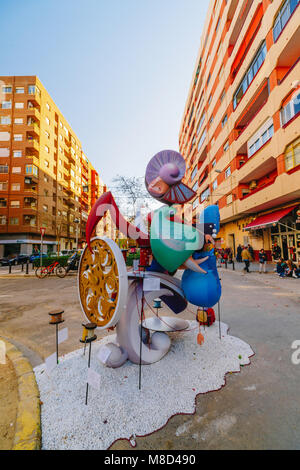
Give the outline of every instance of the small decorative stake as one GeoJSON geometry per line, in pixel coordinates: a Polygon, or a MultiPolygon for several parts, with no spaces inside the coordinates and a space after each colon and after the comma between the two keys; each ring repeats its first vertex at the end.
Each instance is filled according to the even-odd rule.
{"type": "MultiPolygon", "coordinates": [[[[89,343],[89,354],[88,365],[88,369],[90,369],[91,355],[91,348],[92,342],[96,340],[98,338],[97,337],[94,332],[97,327],[97,325],[93,323],[89,323],[85,324],[82,324],[83,328],[83,334],[81,340],[80,338],[80,342],[85,344],[84,353],[85,353],[86,344],[89,343]]],[[[88,394],[89,384],[87,380],[86,389],[86,396],[85,405],[87,405],[88,399],[88,394]]]]}
{"type": "Polygon", "coordinates": [[[63,316],[64,310],[58,310],[49,312],[51,318],[49,324],[56,325],[56,361],[58,365],[58,325],[64,322],[63,316]]]}

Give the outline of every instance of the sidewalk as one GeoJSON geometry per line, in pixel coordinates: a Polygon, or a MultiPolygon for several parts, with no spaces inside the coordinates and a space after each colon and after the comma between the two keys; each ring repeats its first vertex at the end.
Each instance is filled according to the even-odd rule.
{"type": "MultiPolygon", "coordinates": [[[[28,274],[26,274],[26,266],[24,266],[23,272],[21,266],[12,266],[11,269],[11,273],[9,273],[9,267],[7,266],[0,267],[0,279],[7,279],[12,278],[10,279],[35,277],[35,268],[33,270],[30,264],[28,274]]],[[[77,276],[77,271],[72,271],[68,273],[67,273],[66,277],[71,276],[77,276]]],[[[51,276],[53,275],[52,273],[51,276]]]]}

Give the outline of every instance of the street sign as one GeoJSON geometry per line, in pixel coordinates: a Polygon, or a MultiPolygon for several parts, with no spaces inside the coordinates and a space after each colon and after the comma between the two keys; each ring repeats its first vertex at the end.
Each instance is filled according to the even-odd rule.
{"type": "Polygon", "coordinates": [[[42,238],[45,234],[46,228],[42,227],[40,227],[40,231],[42,238]]]}

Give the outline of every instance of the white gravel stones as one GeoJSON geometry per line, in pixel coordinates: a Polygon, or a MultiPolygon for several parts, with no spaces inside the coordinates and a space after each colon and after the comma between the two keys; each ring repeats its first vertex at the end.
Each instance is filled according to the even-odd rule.
{"type": "Polygon", "coordinates": [[[87,373],[88,346],[84,357],[82,348],[61,358],[58,366],[48,375],[44,364],[34,369],[40,392],[42,404],[42,449],[106,449],[117,439],[126,438],[134,444],[136,436],[147,435],[164,426],[172,415],[180,413],[193,413],[195,409],[195,399],[197,394],[220,389],[225,383],[225,373],[239,371],[241,365],[250,364],[249,358],[254,354],[251,347],[243,341],[227,334],[227,325],[221,324],[222,338],[220,342],[218,323],[202,331],[206,340],[202,346],[198,346],[196,339],[198,330],[196,322],[191,322],[189,331],[171,334],[172,344],[169,353],[159,362],[142,368],[142,390],[138,390],[138,381],[139,367],[128,361],[119,369],[110,369],[103,366],[95,357],[100,344],[111,342],[113,335],[92,344],[92,353],[91,368],[100,375],[100,391],[89,387],[89,398],[87,407],[85,403],[85,397],[87,373]]]}

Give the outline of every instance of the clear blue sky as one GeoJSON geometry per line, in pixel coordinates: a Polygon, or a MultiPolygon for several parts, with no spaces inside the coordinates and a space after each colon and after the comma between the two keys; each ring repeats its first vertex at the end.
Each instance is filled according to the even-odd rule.
{"type": "Polygon", "coordinates": [[[209,0],[1,0],[1,35],[5,43],[1,50],[1,64],[0,75],[38,75],[44,85],[82,142],[83,148],[105,182],[110,183],[115,174],[143,176],[148,160],[157,152],[167,148],[178,150],[178,132],[197,55],[209,0]]]}

